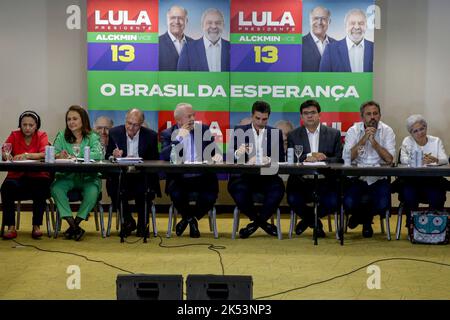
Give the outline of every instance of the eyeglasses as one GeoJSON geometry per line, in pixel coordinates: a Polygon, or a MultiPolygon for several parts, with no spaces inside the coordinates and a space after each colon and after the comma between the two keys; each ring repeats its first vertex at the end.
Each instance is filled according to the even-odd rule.
{"type": "Polygon", "coordinates": [[[414,134],[418,134],[416,133],[422,132],[426,130],[426,128],[424,125],[423,127],[415,129],[411,131],[413,135],[414,134]]]}
{"type": "Polygon", "coordinates": [[[329,20],[329,18],[327,17],[312,17],[312,20],[315,22],[322,22],[320,21],[328,22],[329,20]]]}
{"type": "Polygon", "coordinates": [[[100,131],[109,131],[110,128],[106,126],[98,126],[94,128],[97,130],[100,131]]]}

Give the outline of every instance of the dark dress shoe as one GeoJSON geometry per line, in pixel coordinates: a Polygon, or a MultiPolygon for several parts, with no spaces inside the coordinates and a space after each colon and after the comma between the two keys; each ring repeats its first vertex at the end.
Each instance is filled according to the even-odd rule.
{"type": "Polygon", "coordinates": [[[272,224],[270,224],[266,222],[261,224],[261,228],[268,234],[272,236],[276,236],[278,235],[278,231],[276,226],[272,224]]]}
{"type": "Polygon", "coordinates": [[[73,239],[76,241],[80,241],[84,235],[85,234],[85,230],[80,227],[76,227],[78,228],[73,231],[73,239]]]}
{"type": "Polygon", "coordinates": [[[187,227],[189,223],[187,219],[182,219],[176,226],[175,231],[176,229],[176,234],[177,236],[181,236],[187,227]]]}
{"type": "Polygon", "coordinates": [[[317,237],[320,238],[324,238],[326,237],[326,233],[324,231],[322,227],[318,227],[317,232],[316,230],[317,234],[317,237]]]}
{"type": "Polygon", "coordinates": [[[147,232],[146,232],[146,228],[145,227],[141,228],[143,227],[139,228],[137,228],[136,235],[138,237],[144,237],[146,233],[146,234],[147,239],[150,235],[150,233],[148,229],[147,232]]]}
{"type": "Polygon", "coordinates": [[[200,236],[200,232],[199,232],[197,220],[195,218],[191,218],[189,221],[190,231],[190,237],[193,238],[199,238],[200,236]]]}
{"type": "Polygon", "coordinates": [[[248,223],[247,227],[240,229],[239,233],[239,237],[243,239],[247,238],[251,235],[257,230],[259,226],[254,222],[253,222],[249,224],[248,223]]]}
{"type": "Polygon", "coordinates": [[[373,235],[373,230],[371,224],[365,224],[364,223],[363,228],[362,234],[364,238],[371,238],[373,235]]]}
{"type": "Polygon", "coordinates": [[[349,219],[348,222],[348,228],[353,229],[354,229],[360,224],[358,220],[352,215],[349,219]]]}
{"type": "Polygon", "coordinates": [[[124,221],[122,233],[124,237],[126,237],[130,236],[133,231],[137,229],[136,223],[133,218],[132,220],[128,220],[124,221]]]}
{"type": "Polygon", "coordinates": [[[301,235],[308,227],[308,223],[307,221],[303,219],[297,224],[295,228],[295,232],[297,235],[301,235]]]}
{"type": "Polygon", "coordinates": [[[66,240],[70,240],[73,239],[74,233],[74,231],[72,227],[69,227],[64,233],[64,237],[66,240]]]}

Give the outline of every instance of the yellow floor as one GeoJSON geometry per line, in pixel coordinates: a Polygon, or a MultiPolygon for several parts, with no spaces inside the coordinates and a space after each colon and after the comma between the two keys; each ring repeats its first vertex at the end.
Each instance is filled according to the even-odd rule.
{"type": "MultiPolygon", "coordinates": [[[[288,222],[287,215],[282,221],[284,239],[280,241],[267,235],[261,230],[248,239],[231,240],[231,217],[219,216],[218,223],[220,239],[214,239],[208,230],[207,219],[200,222],[201,239],[192,239],[187,236],[166,239],[167,215],[160,215],[157,220],[160,233],[163,237],[163,245],[176,245],[204,243],[225,246],[221,251],[226,275],[251,275],[253,279],[253,297],[257,298],[323,281],[347,273],[381,259],[401,257],[426,260],[450,264],[450,246],[413,245],[402,236],[402,240],[387,241],[385,235],[381,235],[378,219],[374,225],[376,234],[370,239],[362,238],[360,229],[349,230],[344,247],[340,246],[333,233],[327,233],[327,239],[319,239],[319,246],[313,246],[311,231],[293,239],[287,239],[288,222]]],[[[62,253],[43,252],[34,248],[20,246],[13,241],[0,241],[0,299],[116,299],[116,276],[124,272],[104,264],[87,261],[81,257],[62,253]],[[69,275],[66,270],[72,265],[79,266],[81,271],[81,289],[69,290],[66,285],[69,275]]],[[[115,230],[110,238],[102,239],[95,230],[93,218],[83,226],[89,231],[82,242],[60,239],[31,240],[30,213],[22,213],[22,225],[17,241],[23,244],[34,245],[46,250],[64,251],[86,256],[91,259],[98,260],[135,273],[154,274],[182,274],[185,278],[189,274],[221,274],[222,270],[216,253],[207,249],[207,245],[168,249],[159,247],[160,238],[151,238],[148,243],[120,243],[115,230]]],[[[450,299],[450,267],[414,261],[395,260],[375,263],[381,269],[381,289],[368,289],[367,281],[370,276],[365,268],[337,279],[272,297],[269,299],[450,299]]],[[[137,237],[131,236],[128,241],[135,241],[137,237]]],[[[248,220],[242,219],[241,224],[246,224],[248,220]]],[[[396,219],[390,222],[393,228],[396,219]]]]}

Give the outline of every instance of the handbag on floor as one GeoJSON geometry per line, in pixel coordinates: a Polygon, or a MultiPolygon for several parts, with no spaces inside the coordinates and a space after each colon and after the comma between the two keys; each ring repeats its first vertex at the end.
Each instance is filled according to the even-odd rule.
{"type": "Polygon", "coordinates": [[[412,211],[411,216],[409,230],[409,238],[412,243],[429,244],[448,244],[450,231],[449,216],[448,212],[430,211],[412,211]]]}

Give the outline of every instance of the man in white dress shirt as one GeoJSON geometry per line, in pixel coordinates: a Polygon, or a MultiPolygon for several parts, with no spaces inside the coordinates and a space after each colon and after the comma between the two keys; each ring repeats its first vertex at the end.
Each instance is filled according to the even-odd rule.
{"type": "Polygon", "coordinates": [[[193,41],[193,39],[185,35],[184,33],[188,20],[188,14],[187,10],[180,6],[174,5],[168,10],[166,18],[167,18],[167,32],[159,37],[159,71],[176,71],[179,57],[182,49],[187,42],[193,41]]]}
{"type": "Polygon", "coordinates": [[[322,72],[373,72],[373,51],[374,43],[365,39],[365,36],[367,28],[367,18],[363,10],[357,9],[352,9],[345,15],[345,28],[347,36],[343,39],[330,44],[326,47],[321,61],[319,70],[322,72]]]}
{"type": "Polygon", "coordinates": [[[327,45],[332,42],[335,42],[336,40],[328,36],[327,33],[331,20],[331,12],[326,7],[318,6],[311,10],[309,17],[310,17],[310,32],[302,38],[302,72],[318,72],[322,56],[327,45]]]}
{"type": "Polygon", "coordinates": [[[229,57],[230,43],[224,39],[222,37],[224,29],[224,16],[220,10],[213,8],[209,8],[203,12],[201,22],[203,33],[203,37],[190,43],[183,48],[178,63],[178,71],[207,71],[214,72],[229,71],[229,57]]]}
{"type": "MultiPolygon", "coordinates": [[[[393,163],[395,154],[395,134],[391,127],[381,121],[381,112],[379,104],[373,101],[363,103],[360,109],[362,122],[355,123],[347,132],[345,140],[345,150],[351,149],[351,158],[358,166],[378,166],[384,164],[388,165],[393,163]]],[[[391,197],[390,181],[385,177],[368,177],[350,178],[348,186],[346,188],[344,199],[344,207],[347,213],[352,215],[347,226],[352,229],[363,223],[363,231],[362,233],[364,237],[372,237],[373,231],[371,226],[374,215],[382,213],[390,207],[391,197]]]]}

